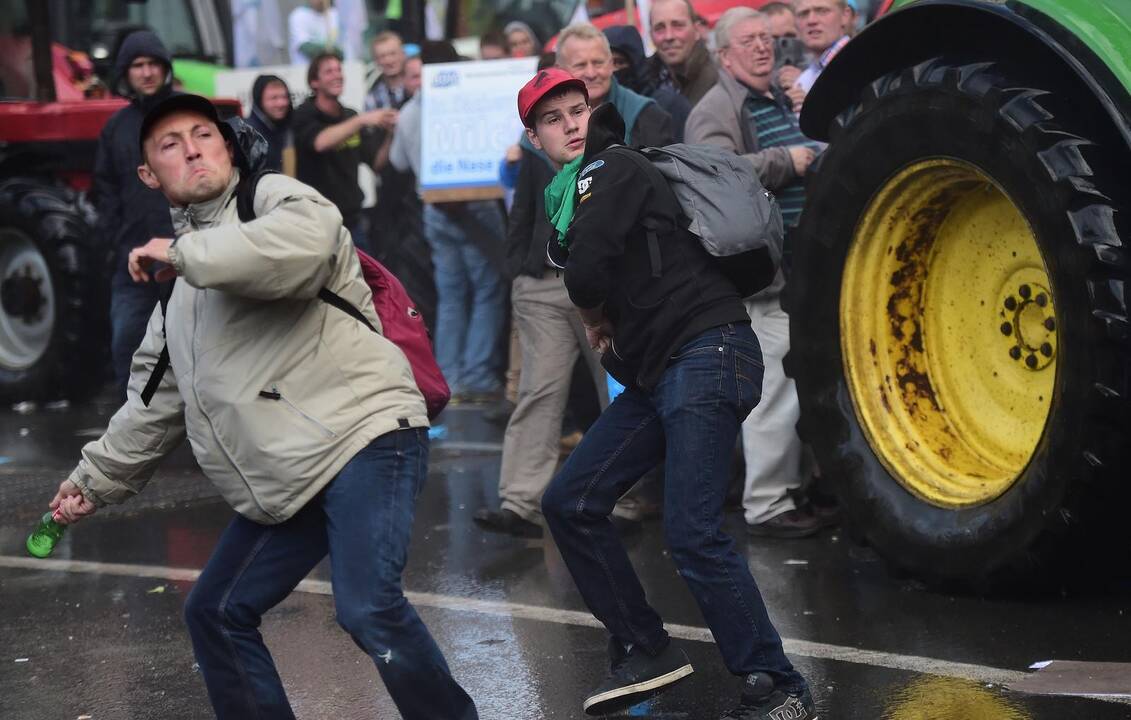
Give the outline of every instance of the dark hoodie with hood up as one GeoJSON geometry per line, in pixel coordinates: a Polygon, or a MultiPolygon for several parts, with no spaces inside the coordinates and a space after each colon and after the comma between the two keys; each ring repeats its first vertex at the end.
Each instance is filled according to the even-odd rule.
{"type": "Polygon", "coordinates": [[[684,141],[684,129],[691,110],[691,104],[689,100],[671,87],[660,85],[649,70],[646,62],[644,46],[638,30],[632,26],[622,25],[607,28],[604,32],[613,51],[621,53],[628,62],[628,66],[614,73],[617,80],[621,85],[641,95],[654,99],[659,106],[671,115],[674,142],[679,143],[684,141]]]}
{"type": "Polygon", "coordinates": [[[123,41],[115,63],[115,89],[131,103],[110,117],[101,132],[97,149],[93,177],[92,198],[98,213],[98,231],[107,242],[112,242],[116,252],[114,273],[127,274],[126,258],[130,249],[144,244],[154,237],[174,237],[168,201],[161,192],[147,188],[136,175],[141,161],[138,137],[143,118],[151,107],[173,93],[172,82],[171,56],[158,37],[150,31],[138,31],[131,34],[123,41]],[[168,70],[164,84],[158,92],[148,97],[138,97],[128,83],[127,71],[133,61],[142,56],[155,58],[165,64],[168,70]]]}
{"type": "Polygon", "coordinates": [[[252,110],[246,121],[261,134],[268,143],[268,151],[265,167],[277,171],[283,171],[283,151],[291,142],[290,120],[294,110],[288,87],[288,112],[281,121],[272,121],[263,110],[262,99],[267,85],[272,82],[280,82],[286,87],[286,82],[276,75],[264,74],[255,79],[252,90],[252,110]]]}

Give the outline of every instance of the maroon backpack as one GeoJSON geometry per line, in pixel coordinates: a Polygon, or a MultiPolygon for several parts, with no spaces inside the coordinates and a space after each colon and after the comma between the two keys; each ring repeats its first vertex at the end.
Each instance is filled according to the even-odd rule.
{"type": "MultiPolygon", "coordinates": [[[[449,387],[436,361],[425,323],[400,281],[383,265],[362,251],[355,249],[365,282],[371,290],[374,308],[381,323],[383,336],[395,344],[404,353],[410,364],[417,386],[424,398],[429,419],[434,420],[446,406],[451,396],[449,387]]],[[[262,171],[244,174],[237,187],[237,212],[241,222],[248,222],[256,218],[253,205],[255,189],[262,176],[274,171],[262,171]]],[[[361,311],[346,300],[327,288],[322,288],[317,295],[321,300],[341,310],[363,323],[372,331],[378,332],[361,311]]],[[[167,347],[163,347],[161,354],[141,395],[144,403],[147,407],[169,364],[167,347]]],[[[161,296],[162,315],[164,318],[173,283],[169,283],[168,291],[161,296]]]]}
{"type": "MultiPolygon", "coordinates": [[[[416,383],[425,400],[429,419],[434,420],[449,402],[451,393],[436,361],[424,320],[399,280],[379,262],[360,250],[356,250],[365,282],[371,288],[374,308],[381,322],[383,335],[401,349],[410,363],[416,383]]],[[[372,330],[377,331],[365,316],[350,303],[326,288],[319,290],[319,298],[359,320],[372,330]]]]}

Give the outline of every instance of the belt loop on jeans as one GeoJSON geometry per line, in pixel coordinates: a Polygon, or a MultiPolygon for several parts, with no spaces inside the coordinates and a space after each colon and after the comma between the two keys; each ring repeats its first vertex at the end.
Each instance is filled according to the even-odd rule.
{"type": "Polygon", "coordinates": [[[409,421],[405,418],[399,418],[397,419],[399,429],[408,429],[411,427],[409,421]]]}
{"type": "Polygon", "coordinates": [[[736,331],[733,323],[728,323],[725,325],[724,334],[727,335],[735,335],[736,331]]]}

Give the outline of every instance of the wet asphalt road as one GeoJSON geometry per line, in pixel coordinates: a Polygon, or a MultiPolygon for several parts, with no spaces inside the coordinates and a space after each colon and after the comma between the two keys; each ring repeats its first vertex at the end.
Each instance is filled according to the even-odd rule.
{"type": "MultiPolygon", "coordinates": [[[[212,718],[179,613],[193,573],[201,567],[232,512],[218,500],[184,448],[167,461],[150,487],[130,504],[101,512],[69,532],[51,561],[27,562],[22,542],[57,486],[74,464],[80,447],[104,427],[113,408],[99,403],[74,409],[0,415],[0,720],[212,718]]],[[[835,530],[805,541],[749,540],[736,512],[727,520],[757,579],[794,662],[811,682],[823,720],[1046,720],[1131,718],[1131,705],[1082,698],[1022,695],[1005,687],[1035,661],[1055,659],[1123,662],[1130,658],[1131,606],[1127,596],[1081,592],[1039,597],[990,598],[946,595],[889,575],[874,555],[835,530]]],[[[551,541],[517,541],[480,532],[470,520],[474,509],[494,501],[502,430],[483,421],[478,409],[455,408],[444,415],[448,437],[433,444],[429,482],[420,500],[405,587],[485,720],[580,719],[582,694],[599,682],[605,670],[604,633],[593,626],[551,541]]],[[[297,715],[302,720],[398,717],[370,662],[337,627],[325,585],[329,570],[320,565],[307,584],[266,617],[261,631],[274,654],[297,715]]],[[[715,720],[734,703],[739,687],[707,639],[699,613],[664,551],[660,527],[653,522],[627,544],[648,593],[691,659],[697,672],[666,695],[630,710],[629,717],[715,720]]]]}

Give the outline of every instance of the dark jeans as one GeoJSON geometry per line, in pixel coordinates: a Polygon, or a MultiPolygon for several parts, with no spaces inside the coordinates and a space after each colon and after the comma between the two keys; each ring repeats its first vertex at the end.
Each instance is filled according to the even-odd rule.
{"type": "Polygon", "coordinates": [[[120,401],[124,402],[130,373],[132,358],[143,339],[154,308],[158,303],[159,294],[164,285],[151,282],[137,283],[131,279],[125,269],[126,260],[124,255],[119,265],[121,269],[114,273],[111,290],[111,352],[114,378],[120,401]]]}
{"type": "Polygon", "coordinates": [[[622,644],[633,644],[657,655],[670,641],[657,612],[651,607],[609,517],[618,498],[662,458],[665,464],[664,531],[673,561],[695,597],[729,670],[739,676],[759,671],[773,675],[778,688],[794,690],[806,684],[789,662],[747,564],[721,526],[724,501],[730,478],[730,460],[741,423],[759,401],[763,367],[760,347],[750,325],[728,325],[711,329],[684,345],[674,356],[656,388],[650,392],[628,387],[608,408],[586,434],[542,498],[544,517],[588,608],[622,644]]]}
{"type": "Polygon", "coordinates": [[[472,700],[454,680],[441,653],[417,613],[403,595],[401,583],[413,521],[415,502],[427,473],[427,430],[410,428],[383,435],[359,452],[326,488],[289,520],[277,525],[260,525],[238,515],[225,531],[185,604],[185,616],[195,653],[215,714],[222,720],[294,718],[275,666],[258,630],[262,615],[283,600],[319,561],[329,552],[333,593],[338,623],[373,660],[387,689],[405,720],[476,720],[478,716],[472,700]]]}
{"type": "Polygon", "coordinates": [[[369,226],[368,219],[363,212],[359,211],[356,215],[342,219],[345,226],[351,235],[354,246],[373,257],[375,250],[369,234],[369,226]]]}

